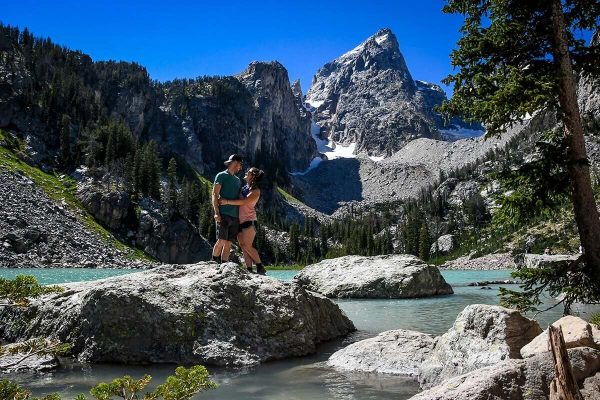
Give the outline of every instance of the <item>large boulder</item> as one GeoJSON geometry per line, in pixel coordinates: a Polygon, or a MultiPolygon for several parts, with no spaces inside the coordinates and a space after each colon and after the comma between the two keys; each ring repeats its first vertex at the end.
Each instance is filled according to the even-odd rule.
{"type": "Polygon", "coordinates": [[[333,259],[328,259],[306,267],[295,277],[295,281],[310,290],[318,292],[328,297],[349,298],[414,298],[448,294],[453,294],[452,286],[448,285],[436,267],[425,263],[413,255],[384,255],[375,257],[353,256],[346,256],[333,259]]]}
{"type": "MultiPolygon", "coordinates": [[[[555,327],[560,327],[563,333],[565,342],[567,348],[582,347],[590,347],[600,349],[600,330],[599,330],[581,318],[574,316],[566,316],[551,324],[555,327]]],[[[548,331],[547,329],[535,338],[521,349],[520,353],[523,358],[531,357],[537,354],[549,351],[548,342],[548,331]]]]}
{"type": "Polygon", "coordinates": [[[438,339],[434,349],[421,366],[419,374],[419,381],[424,389],[438,384],[446,379],[498,363],[509,358],[520,358],[520,349],[543,331],[536,321],[525,318],[517,311],[497,306],[475,304],[468,306],[459,314],[452,327],[438,339]]]}
{"type": "Polygon", "coordinates": [[[28,308],[6,307],[0,310],[0,338],[12,342],[38,336],[49,336],[71,344],[73,353],[79,360],[92,362],[205,364],[210,365],[253,365],[264,361],[314,353],[317,343],[345,335],[356,328],[335,303],[324,297],[306,290],[294,283],[245,273],[234,263],[218,264],[206,262],[187,266],[163,266],[147,271],[95,281],[66,284],[64,293],[48,295],[33,300],[28,308]]]}
{"type": "MultiPolygon", "coordinates": [[[[437,386],[413,396],[410,400],[472,400],[479,399],[502,400],[506,399],[515,400],[547,400],[549,395],[549,384],[554,377],[554,367],[551,355],[546,353],[523,360],[506,360],[498,364],[476,370],[460,376],[449,379],[437,386]]],[[[591,388],[594,382],[585,379],[592,376],[600,370],[600,351],[585,347],[581,348],[568,349],[568,355],[572,365],[575,378],[581,387],[585,380],[591,388]]],[[[586,399],[594,399],[590,396],[586,399]]]]}
{"type": "Polygon", "coordinates": [[[356,342],[336,352],[328,359],[327,364],[339,370],[373,373],[383,373],[416,377],[421,364],[434,347],[435,340],[433,336],[419,332],[404,330],[392,330],[381,333],[375,337],[356,342]]]}
{"type": "Polygon", "coordinates": [[[77,196],[88,211],[98,221],[108,228],[116,230],[126,229],[128,226],[135,225],[137,219],[135,213],[134,205],[128,192],[124,191],[107,192],[107,193],[102,192],[99,187],[85,184],[79,186],[77,196]]]}
{"type": "Polygon", "coordinates": [[[139,226],[135,235],[135,242],[137,246],[143,248],[145,252],[165,263],[188,264],[210,259],[212,255],[212,247],[205,237],[200,235],[197,229],[186,219],[180,216],[173,216],[159,203],[146,197],[140,203],[141,210],[139,220],[139,226]]]}

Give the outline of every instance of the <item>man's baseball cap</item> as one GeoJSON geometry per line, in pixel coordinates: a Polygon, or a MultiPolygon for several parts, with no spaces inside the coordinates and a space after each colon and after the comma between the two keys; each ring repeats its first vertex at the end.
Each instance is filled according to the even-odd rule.
{"type": "Polygon", "coordinates": [[[232,154],[224,163],[225,165],[229,165],[232,162],[237,161],[241,163],[243,161],[242,157],[236,154],[232,154]]]}

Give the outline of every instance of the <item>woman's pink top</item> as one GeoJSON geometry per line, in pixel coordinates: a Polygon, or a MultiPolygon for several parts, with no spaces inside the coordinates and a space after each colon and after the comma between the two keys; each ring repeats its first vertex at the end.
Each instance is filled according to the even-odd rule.
{"type": "MultiPolygon", "coordinates": [[[[256,221],[257,219],[255,207],[258,200],[257,198],[256,200],[250,203],[243,205],[239,205],[239,222],[242,223],[249,221],[256,221]]],[[[251,189],[247,185],[242,188],[241,194],[240,198],[248,198],[251,189]]]]}

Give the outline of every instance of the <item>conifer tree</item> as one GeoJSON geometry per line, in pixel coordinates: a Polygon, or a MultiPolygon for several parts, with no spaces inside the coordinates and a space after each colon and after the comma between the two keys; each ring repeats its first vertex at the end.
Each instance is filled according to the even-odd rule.
{"type": "Polygon", "coordinates": [[[62,165],[65,170],[71,167],[72,160],[71,150],[70,127],[70,120],[69,115],[63,114],[61,122],[60,145],[60,156],[62,165]]]}
{"type": "Polygon", "coordinates": [[[298,260],[300,254],[299,231],[299,227],[297,223],[292,223],[289,231],[290,239],[288,251],[289,251],[289,257],[293,260],[298,260]]]}
{"type": "Polygon", "coordinates": [[[485,123],[489,135],[499,133],[508,125],[522,121],[539,110],[550,109],[556,110],[561,123],[567,150],[567,168],[572,187],[572,199],[575,218],[584,252],[585,264],[583,273],[589,277],[590,284],[600,289],[600,220],[594,198],[584,138],[584,131],[576,95],[576,73],[600,74],[600,48],[598,43],[589,46],[575,35],[578,30],[597,30],[600,20],[600,2],[593,0],[537,0],[527,1],[507,0],[503,1],[485,0],[448,0],[443,12],[464,14],[464,21],[457,49],[452,52],[451,59],[458,72],[446,78],[445,84],[454,84],[454,95],[441,108],[442,112],[485,123]]]}
{"type": "Polygon", "coordinates": [[[167,173],[168,185],[167,192],[168,200],[167,204],[168,208],[173,209],[176,207],[177,201],[177,164],[175,159],[171,158],[169,162],[167,173]]]}
{"type": "Polygon", "coordinates": [[[320,252],[323,258],[324,257],[325,257],[329,251],[328,244],[327,239],[328,241],[328,228],[326,225],[322,224],[320,227],[320,252]]]}
{"type": "Polygon", "coordinates": [[[427,223],[423,223],[421,226],[419,236],[419,258],[426,261],[429,257],[429,252],[431,245],[427,223]]]}

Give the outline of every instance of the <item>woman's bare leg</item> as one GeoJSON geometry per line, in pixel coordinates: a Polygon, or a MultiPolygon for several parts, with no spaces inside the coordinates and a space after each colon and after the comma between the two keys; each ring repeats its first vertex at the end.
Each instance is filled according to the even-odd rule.
{"type": "Polygon", "coordinates": [[[245,257],[246,253],[247,253],[251,260],[258,264],[262,262],[261,261],[258,251],[253,247],[253,242],[256,235],[256,231],[253,226],[244,230],[238,235],[242,236],[243,245],[241,241],[239,246],[241,246],[245,257]]]}
{"type": "Polygon", "coordinates": [[[253,261],[246,251],[245,249],[248,245],[247,240],[244,234],[245,229],[238,233],[237,237],[238,243],[242,251],[244,259],[244,262],[248,270],[251,271],[253,263],[253,261]]]}

